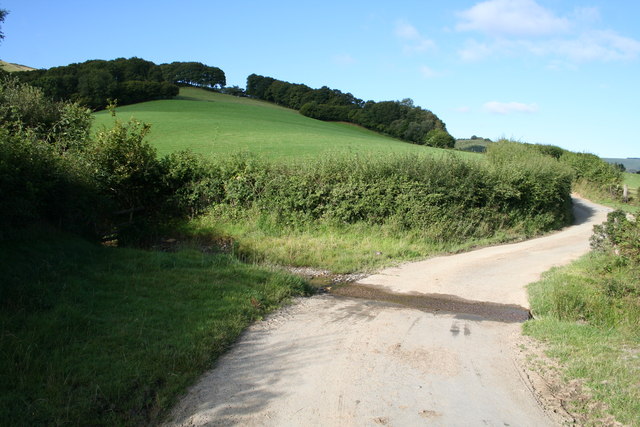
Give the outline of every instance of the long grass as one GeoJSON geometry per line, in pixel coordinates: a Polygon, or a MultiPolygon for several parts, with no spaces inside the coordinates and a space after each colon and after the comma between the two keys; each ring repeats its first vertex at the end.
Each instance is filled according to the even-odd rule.
{"type": "MultiPolygon", "coordinates": [[[[402,142],[350,124],[325,122],[302,116],[298,112],[269,103],[252,99],[235,97],[193,88],[182,88],[179,97],[173,100],[153,101],[117,108],[118,117],[123,120],[132,117],[152,125],[148,139],[157,148],[160,155],[187,149],[213,158],[239,152],[252,153],[264,158],[277,159],[300,158],[316,158],[331,153],[441,153],[443,150],[402,142]]],[[[112,125],[113,119],[107,111],[96,113],[94,129],[112,125]]],[[[465,152],[460,155],[471,155],[465,152]]]]}
{"type": "Polygon", "coordinates": [[[621,263],[617,256],[598,253],[590,253],[571,265],[548,272],[541,281],[528,285],[533,314],[537,317],[524,325],[524,332],[548,343],[550,356],[560,359],[565,379],[582,381],[590,391],[591,398],[567,402],[592,425],[598,425],[610,415],[625,424],[640,426],[640,273],[637,268],[621,263]]]}
{"type": "Polygon", "coordinates": [[[248,324],[281,304],[291,296],[305,293],[305,286],[299,278],[240,263],[230,256],[185,249],[175,253],[101,247],[71,236],[48,231],[38,230],[24,239],[0,242],[0,379],[0,425],[144,425],[157,422],[171,405],[176,397],[228,347],[248,324]]]}
{"type": "Polygon", "coordinates": [[[187,235],[222,241],[232,241],[231,251],[234,255],[247,262],[302,267],[311,267],[328,270],[335,273],[368,272],[401,262],[422,259],[438,254],[462,251],[477,247],[520,239],[524,236],[512,230],[499,232],[490,237],[469,238],[462,241],[438,240],[419,230],[400,230],[392,224],[369,224],[362,222],[351,224],[337,224],[333,222],[311,222],[293,227],[280,224],[272,217],[266,216],[257,211],[239,212],[226,206],[190,221],[182,230],[187,235]]]}

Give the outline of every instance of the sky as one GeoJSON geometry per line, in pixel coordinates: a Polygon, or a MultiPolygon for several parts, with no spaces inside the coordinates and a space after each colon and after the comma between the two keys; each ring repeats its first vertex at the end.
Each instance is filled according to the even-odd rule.
{"type": "Polygon", "coordinates": [[[10,11],[1,27],[6,38],[0,43],[0,59],[37,68],[46,68],[89,60],[137,57],[155,62],[196,61],[221,68],[226,73],[227,85],[245,87],[247,76],[254,73],[316,88],[324,86],[350,93],[364,100],[384,101],[411,98],[416,105],[432,111],[446,123],[448,131],[457,138],[478,137],[557,145],[566,149],[617,158],[640,157],[640,2],[634,0],[511,0],[394,1],[326,0],[322,1],[114,0],[97,2],[82,0],[0,0],[0,8],[10,11]]]}

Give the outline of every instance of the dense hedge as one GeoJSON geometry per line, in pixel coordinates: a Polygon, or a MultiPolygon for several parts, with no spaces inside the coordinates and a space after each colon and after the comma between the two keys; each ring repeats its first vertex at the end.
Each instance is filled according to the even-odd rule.
{"type": "Polygon", "coordinates": [[[280,223],[299,224],[311,221],[324,221],[346,224],[361,222],[373,224],[390,223],[404,230],[420,230],[438,240],[460,240],[470,237],[490,236],[500,230],[516,228],[527,233],[534,233],[565,225],[571,220],[570,205],[571,171],[556,161],[518,144],[504,144],[494,150],[489,162],[466,161],[454,156],[443,157],[391,155],[379,158],[356,156],[349,158],[344,156],[294,164],[268,163],[251,157],[241,156],[211,164],[209,172],[201,174],[203,185],[188,196],[193,200],[207,201],[203,205],[223,205],[239,211],[258,211],[280,223]],[[506,161],[507,157],[519,154],[512,162],[506,161]]]}

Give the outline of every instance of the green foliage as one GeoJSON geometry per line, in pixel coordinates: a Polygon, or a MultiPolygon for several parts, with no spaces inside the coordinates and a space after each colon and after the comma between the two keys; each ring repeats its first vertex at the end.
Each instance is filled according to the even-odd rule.
{"type": "Polygon", "coordinates": [[[0,84],[0,118],[1,126],[13,134],[27,133],[37,139],[54,144],[62,151],[81,148],[87,141],[92,121],[90,111],[75,103],[63,102],[56,102],[45,96],[42,90],[22,83],[13,77],[6,77],[0,84]]]}
{"type": "Polygon", "coordinates": [[[587,187],[591,188],[594,193],[601,195],[606,195],[615,199],[620,199],[622,188],[622,172],[614,166],[595,155],[587,153],[575,153],[566,151],[560,158],[560,162],[567,164],[573,169],[575,182],[585,182],[587,187]]]}
{"type": "Polygon", "coordinates": [[[1,222],[0,237],[14,233],[16,228],[34,221],[45,220],[81,233],[89,233],[96,203],[89,172],[77,156],[87,142],[91,118],[89,111],[75,104],[54,102],[45,97],[40,90],[20,83],[12,78],[0,82],[0,114],[2,118],[0,126],[0,214],[1,222]]]}
{"type": "Polygon", "coordinates": [[[133,120],[127,125],[117,120],[113,128],[98,132],[95,140],[87,151],[87,156],[90,162],[98,186],[102,192],[109,195],[116,203],[117,208],[125,210],[149,207],[153,205],[158,195],[158,186],[162,173],[161,166],[155,151],[144,139],[149,129],[148,125],[133,120]]]}
{"type": "Polygon", "coordinates": [[[36,70],[20,73],[19,78],[24,82],[42,89],[47,96],[57,100],[66,100],[75,101],[94,109],[104,109],[109,99],[117,99],[121,105],[157,99],[171,98],[178,94],[178,89],[172,81],[168,81],[163,78],[163,69],[152,62],[135,57],[128,59],[121,58],[109,61],[99,60],[93,60],[61,67],[57,67],[46,70],[36,70]]]}
{"type": "Polygon", "coordinates": [[[226,83],[225,73],[220,68],[208,66],[198,62],[174,62],[170,64],[162,64],[159,66],[163,76],[166,81],[175,84],[208,88],[212,89],[225,87],[226,83]]]}
{"type": "Polygon", "coordinates": [[[352,224],[363,222],[373,225],[392,224],[403,230],[422,230],[433,239],[459,241],[469,237],[487,237],[503,228],[522,227],[526,233],[534,233],[567,223],[570,219],[570,174],[556,162],[539,155],[539,162],[524,162],[512,167],[510,163],[485,163],[465,161],[453,156],[444,157],[390,155],[385,157],[337,156],[311,162],[269,163],[245,156],[214,163],[209,194],[216,195],[213,202],[231,206],[241,211],[254,209],[276,217],[279,222],[295,225],[316,221],[338,224],[352,224]]]}
{"type": "Polygon", "coordinates": [[[431,129],[427,134],[425,138],[425,145],[440,148],[454,148],[455,144],[455,139],[447,132],[441,129],[431,129]]]}
{"type": "Polygon", "coordinates": [[[165,208],[170,207],[174,214],[185,214],[193,217],[212,207],[215,202],[222,199],[224,191],[220,177],[216,177],[211,162],[202,156],[188,151],[181,151],[169,155],[161,160],[164,172],[163,183],[169,196],[166,202],[165,208]]]}
{"type": "Polygon", "coordinates": [[[625,261],[640,267],[640,224],[637,219],[630,217],[624,212],[619,210],[608,213],[607,221],[600,225],[594,226],[594,233],[591,238],[591,248],[604,252],[612,252],[619,256],[625,261]]]}

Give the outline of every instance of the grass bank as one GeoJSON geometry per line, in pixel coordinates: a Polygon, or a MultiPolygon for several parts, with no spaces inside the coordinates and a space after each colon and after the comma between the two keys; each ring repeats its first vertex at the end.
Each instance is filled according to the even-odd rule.
{"type": "MultiPolygon", "coordinates": [[[[627,425],[640,425],[640,266],[638,262],[638,225],[628,221],[623,233],[614,238],[615,244],[598,243],[599,250],[590,253],[569,266],[552,270],[546,273],[541,281],[529,285],[530,300],[535,319],[524,324],[524,332],[546,343],[548,347],[548,354],[560,361],[562,373],[566,381],[577,381],[586,387],[587,393],[569,400],[570,409],[577,414],[580,424],[599,425],[610,422],[612,417],[627,425]]],[[[608,233],[621,222],[619,217],[603,229],[608,233]]]]}
{"type": "Polygon", "coordinates": [[[0,379],[0,419],[11,425],[144,425],[158,421],[180,393],[198,377],[236,338],[247,325],[287,301],[289,297],[306,293],[305,283],[295,277],[240,263],[229,256],[186,249],[173,253],[102,247],[69,235],[38,229],[18,240],[0,242],[0,379]]]}

